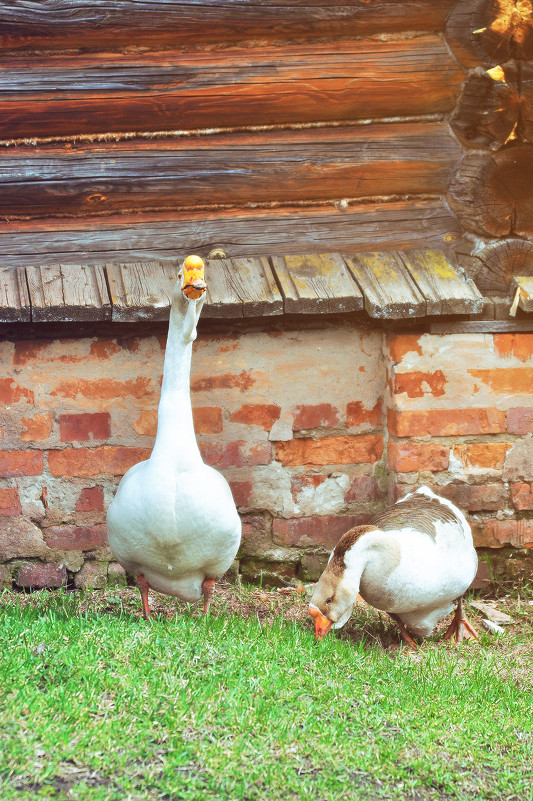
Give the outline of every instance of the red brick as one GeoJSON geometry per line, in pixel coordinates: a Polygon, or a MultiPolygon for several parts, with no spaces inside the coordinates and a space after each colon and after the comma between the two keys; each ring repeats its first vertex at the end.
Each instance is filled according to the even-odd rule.
{"type": "Polygon", "coordinates": [[[533,433],[533,407],[515,407],[507,411],[507,431],[512,434],[519,435],[533,433]]]}
{"type": "Polygon", "coordinates": [[[315,440],[306,438],[277,443],[276,448],[276,458],[282,465],[287,466],[341,464],[374,463],[380,459],[383,453],[383,437],[375,435],[361,435],[359,436],[331,436],[315,440]]]}
{"type": "Polygon", "coordinates": [[[13,516],[20,515],[22,511],[17,488],[0,488],[0,516],[13,516]]]}
{"type": "Polygon", "coordinates": [[[21,423],[25,430],[21,434],[20,439],[25,442],[38,442],[47,440],[51,433],[53,425],[53,416],[49,413],[35,415],[33,418],[21,418],[21,423]]]}
{"type": "Polygon", "coordinates": [[[344,496],[346,503],[373,503],[378,502],[384,499],[385,495],[380,488],[377,479],[373,476],[354,476],[344,496]]]}
{"type": "Polygon", "coordinates": [[[108,474],[117,476],[121,476],[132,466],[140,461],[146,460],[150,455],[150,449],[107,446],[92,448],[82,448],[48,451],[48,464],[50,472],[57,477],[70,476],[89,477],[108,474]]]}
{"type": "Polygon", "coordinates": [[[237,411],[231,414],[230,419],[231,421],[260,427],[267,431],[271,429],[273,425],[279,418],[281,411],[279,406],[272,404],[253,404],[249,405],[244,405],[237,411]]]}
{"type": "Polygon", "coordinates": [[[481,589],[490,586],[492,583],[492,577],[489,566],[486,561],[481,561],[478,563],[478,567],[475,578],[470,586],[473,589],[481,589]]]}
{"type": "Polygon", "coordinates": [[[238,507],[248,507],[252,490],[252,483],[249,481],[231,481],[229,482],[235,504],[238,507]]]}
{"type": "Polygon", "coordinates": [[[512,519],[506,520],[490,519],[483,523],[477,522],[472,523],[474,542],[475,547],[490,547],[499,548],[508,545],[520,548],[523,547],[533,547],[533,520],[518,520],[512,519]]]}
{"type": "Polygon", "coordinates": [[[533,510],[533,484],[524,482],[511,483],[511,492],[513,504],[516,509],[520,511],[526,511],[533,510]]]}
{"type": "Polygon", "coordinates": [[[28,362],[36,360],[41,360],[41,355],[42,353],[50,343],[49,342],[29,340],[21,340],[16,342],[14,351],[13,364],[17,366],[22,366],[27,364],[28,362]]]}
{"type": "Polygon", "coordinates": [[[422,355],[422,349],[420,345],[420,335],[414,334],[389,334],[387,337],[387,344],[390,358],[395,363],[401,362],[407,353],[412,352],[422,355]]]}
{"type": "Polygon", "coordinates": [[[193,409],[193,418],[195,431],[199,434],[204,433],[220,433],[223,427],[222,410],[220,407],[197,407],[193,409]]]}
{"type": "Polygon", "coordinates": [[[292,497],[295,503],[298,503],[299,496],[305,489],[310,488],[315,489],[327,479],[327,476],[318,474],[314,474],[310,475],[296,475],[291,478],[291,491],[292,497]]]}
{"type": "Polygon", "coordinates": [[[54,526],[44,530],[44,538],[47,545],[53,549],[66,551],[70,550],[83,551],[89,551],[107,545],[107,530],[104,524],[92,526],[75,526],[71,525],[59,526],[54,526]]]}
{"type": "Polygon", "coordinates": [[[491,483],[480,485],[458,484],[450,484],[440,487],[433,487],[434,491],[438,494],[448,499],[458,506],[461,510],[470,512],[485,511],[497,511],[507,506],[507,491],[503,484],[491,483]]]}
{"type": "Polygon", "coordinates": [[[143,376],[122,382],[107,378],[102,378],[90,381],[85,379],[67,379],[58,383],[55,389],[50,392],[50,396],[58,396],[63,398],[74,399],[80,395],[86,398],[97,399],[109,399],[131,397],[139,399],[154,395],[155,390],[151,385],[151,379],[143,376]]]}
{"type": "Polygon", "coordinates": [[[505,358],[513,356],[524,362],[529,361],[533,359],[533,334],[529,333],[514,333],[510,334],[494,334],[494,341],[495,351],[497,355],[505,358]]]}
{"type": "Polygon", "coordinates": [[[340,414],[338,409],[327,403],[312,405],[300,405],[295,407],[295,415],[293,425],[293,430],[296,431],[318,428],[334,428],[339,424],[340,414]]]}
{"type": "Polygon", "coordinates": [[[43,455],[41,451],[0,451],[0,477],[13,477],[33,475],[40,475],[43,471],[43,455]]]}
{"type": "Polygon", "coordinates": [[[461,461],[464,467],[501,470],[504,466],[505,458],[507,452],[511,447],[511,443],[497,442],[490,442],[488,443],[479,443],[459,444],[453,447],[453,452],[454,456],[461,461]]]}
{"type": "Polygon", "coordinates": [[[273,524],[273,539],[276,544],[288,547],[312,547],[321,546],[329,548],[333,548],[344,533],[354,526],[367,523],[370,515],[327,515],[319,517],[309,517],[289,519],[274,519],[273,524]]]}
{"type": "Polygon", "coordinates": [[[237,389],[243,392],[250,390],[255,383],[256,379],[252,370],[244,371],[237,375],[231,374],[227,374],[215,376],[198,377],[191,380],[191,392],[199,392],[223,389],[237,389]]]}
{"type": "Polygon", "coordinates": [[[383,424],[383,404],[381,399],[372,409],[366,409],[360,401],[348,403],[346,409],[346,425],[351,428],[355,427],[364,426],[370,428],[381,428],[383,424]]]}
{"type": "Polygon", "coordinates": [[[389,440],[388,449],[388,459],[391,469],[402,473],[424,471],[439,471],[448,469],[449,461],[449,449],[445,446],[435,443],[424,443],[402,442],[396,443],[389,440]]]}
{"type": "Polygon", "coordinates": [[[108,439],[110,436],[110,423],[111,417],[109,412],[99,412],[97,413],[63,414],[59,417],[60,435],[61,442],[83,441],[87,441],[95,439],[108,439]]]}
{"type": "Polygon", "coordinates": [[[133,422],[133,427],[136,433],[140,435],[151,436],[155,436],[157,431],[158,414],[157,410],[143,410],[137,419],[133,422]]]}
{"type": "Polygon", "coordinates": [[[470,369],[468,372],[472,377],[479,380],[497,394],[512,394],[520,395],[533,393],[533,367],[515,367],[507,368],[470,369]]]}
{"type": "Polygon", "coordinates": [[[0,402],[9,405],[17,402],[23,400],[27,403],[34,404],[34,392],[16,384],[13,378],[0,378],[0,402]]]}
{"type": "Polygon", "coordinates": [[[249,443],[242,441],[236,441],[225,443],[218,442],[210,443],[199,443],[200,451],[205,462],[210,465],[218,468],[237,467],[241,467],[270,464],[272,457],[272,446],[270,442],[249,443]]]}
{"type": "Polygon", "coordinates": [[[92,342],[90,348],[90,356],[100,359],[107,359],[121,352],[121,348],[117,344],[117,343],[111,340],[98,339],[92,342]]]}
{"type": "Polygon", "coordinates": [[[399,411],[389,409],[387,413],[388,426],[390,434],[400,437],[439,436],[461,436],[494,433],[504,433],[506,429],[506,416],[504,412],[494,408],[472,408],[468,409],[442,409],[399,411]]]}
{"type": "Polygon", "coordinates": [[[82,489],[76,505],[76,511],[82,512],[89,511],[103,511],[104,507],[104,498],[103,489],[100,485],[82,489]]]}
{"type": "Polygon", "coordinates": [[[266,551],[272,548],[271,527],[271,523],[268,518],[264,518],[258,515],[252,516],[242,516],[242,538],[239,556],[257,556],[264,555],[266,551]]]}
{"type": "Polygon", "coordinates": [[[52,563],[36,563],[22,566],[19,571],[16,580],[18,586],[26,588],[57,588],[67,583],[67,571],[64,565],[59,565],[52,563]]]}
{"type": "Polygon", "coordinates": [[[400,394],[405,393],[408,397],[413,398],[423,397],[428,394],[438,397],[445,394],[446,378],[444,374],[440,369],[433,373],[421,372],[416,372],[396,373],[394,380],[394,394],[400,394]]]}

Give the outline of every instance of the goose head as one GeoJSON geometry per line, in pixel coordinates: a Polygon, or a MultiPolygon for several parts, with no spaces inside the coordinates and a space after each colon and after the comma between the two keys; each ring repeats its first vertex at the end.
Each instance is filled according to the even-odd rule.
{"type": "Polygon", "coordinates": [[[315,626],[315,636],[317,640],[321,640],[331,627],[340,628],[346,623],[351,614],[354,603],[354,589],[352,583],[348,581],[344,570],[339,569],[336,564],[330,561],[316,585],[311,596],[309,608],[309,614],[313,617],[315,626]]]}
{"type": "Polygon", "coordinates": [[[207,284],[204,279],[204,272],[205,266],[203,260],[198,255],[190,255],[184,261],[179,271],[174,293],[172,305],[181,320],[181,331],[184,343],[189,343],[195,341],[197,334],[197,325],[201,311],[206,299],[207,284]]]}

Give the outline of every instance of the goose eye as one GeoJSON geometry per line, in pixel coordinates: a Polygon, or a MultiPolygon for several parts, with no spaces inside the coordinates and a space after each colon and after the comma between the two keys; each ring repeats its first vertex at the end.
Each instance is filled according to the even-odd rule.
{"type": "Polygon", "coordinates": [[[328,605],[332,603],[333,601],[333,596],[331,596],[331,597],[327,599],[325,603],[327,604],[325,605],[328,605]]]}

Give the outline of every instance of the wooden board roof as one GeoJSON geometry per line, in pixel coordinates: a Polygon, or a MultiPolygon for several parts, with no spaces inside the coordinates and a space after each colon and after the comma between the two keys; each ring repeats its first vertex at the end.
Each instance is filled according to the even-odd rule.
{"type": "MultiPolygon", "coordinates": [[[[483,310],[483,299],[473,282],[449,262],[443,252],[435,250],[378,253],[301,255],[213,260],[206,262],[208,293],[203,315],[207,318],[252,318],[304,313],[310,314],[354,312],[364,308],[372,318],[395,319],[445,314],[478,314],[483,310]]],[[[57,322],[110,320],[119,322],[168,320],[173,287],[178,271],[176,263],[153,261],[151,262],[77,266],[47,265],[0,269],[0,322],[57,322]]]]}

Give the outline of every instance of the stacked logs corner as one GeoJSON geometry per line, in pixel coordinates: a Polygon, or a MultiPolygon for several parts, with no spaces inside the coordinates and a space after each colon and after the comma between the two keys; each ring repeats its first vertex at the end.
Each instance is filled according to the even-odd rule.
{"type": "Polygon", "coordinates": [[[468,71],[458,104],[451,120],[452,127],[463,147],[464,153],[449,186],[448,200],[465,232],[457,244],[457,255],[482,292],[506,295],[512,290],[514,276],[533,276],[533,7],[529,0],[471,0],[457,3],[450,13],[445,32],[447,41],[458,60],[468,71]]]}

